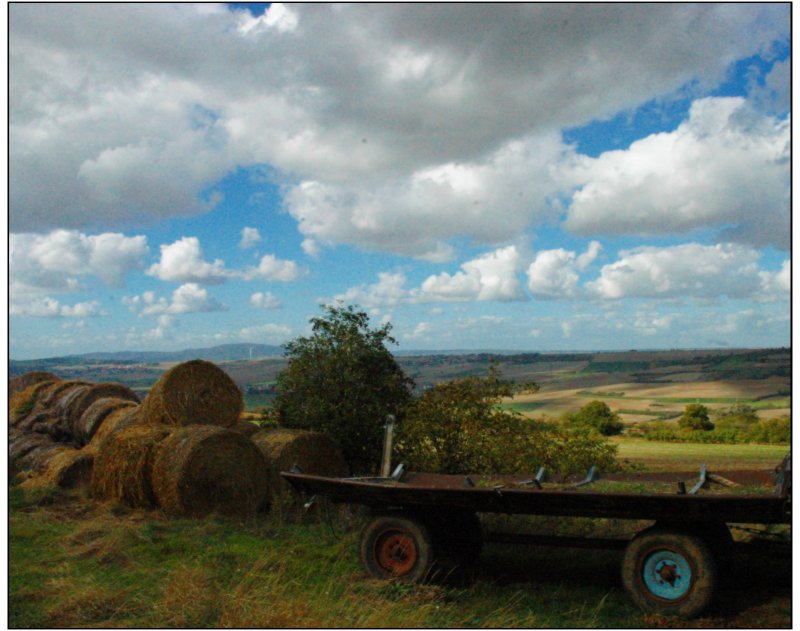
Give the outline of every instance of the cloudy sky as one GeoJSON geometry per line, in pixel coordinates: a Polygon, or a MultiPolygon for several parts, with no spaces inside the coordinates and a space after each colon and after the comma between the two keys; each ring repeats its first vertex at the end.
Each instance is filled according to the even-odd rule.
{"type": "Polygon", "coordinates": [[[339,300],[365,308],[375,324],[390,320],[401,349],[563,350],[778,346],[790,344],[790,6],[759,4],[311,5],[11,4],[9,10],[9,348],[12,359],[106,350],[162,350],[240,342],[278,344],[305,333],[320,304],[339,300]]]}

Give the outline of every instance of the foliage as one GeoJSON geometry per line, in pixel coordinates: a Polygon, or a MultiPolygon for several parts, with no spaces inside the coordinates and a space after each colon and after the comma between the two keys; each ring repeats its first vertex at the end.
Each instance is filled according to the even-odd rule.
{"type": "Polygon", "coordinates": [[[391,327],[388,323],[376,329],[370,328],[368,315],[352,306],[325,306],[325,316],[311,318],[312,333],[311,337],[299,337],[286,345],[286,354],[289,359],[288,367],[277,376],[278,394],[274,405],[284,427],[311,429],[325,434],[336,442],[354,473],[375,473],[380,463],[384,421],[387,414],[398,414],[409,400],[412,383],[384,345],[397,342],[390,335],[391,327]]]}
{"type": "Polygon", "coordinates": [[[568,422],[579,428],[589,428],[605,436],[616,435],[622,433],[623,425],[618,414],[612,411],[606,403],[598,400],[594,400],[582,407],[576,412],[567,416],[568,422]]]}
{"type": "Polygon", "coordinates": [[[681,428],[674,425],[658,421],[641,425],[648,441],[690,442],[738,444],[745,443],[778,444],[789,444],[791,440],[791,421],[789,416],[775,419],[764,419],[748,420],[738,416],[729,416],[718,420],[713,430],[697,430],[685,427],[681,428]]]}
{"type": "Polygon", "coordinates": [[[695,430],[701,430],[708,431],[714,429],[714,425],[710,420],[708,408],[700,403],[686,405],[683,415],[679,418],[678,423],[679,427],[695,430]]]}
{"type": "Polygon", "coordinates": [[[397,450],[400,458],[410,469],[444,473],[503,473],[532,472],[542,464],[551,472],[565,473],[586,470],[592,463],[607,471],[615,466],[615,447],[597,438],[576,435],[558,428],[555,424],[527,419],[515,412],[497,406],[502,397],[512,396],[516,388],[513,383],[501,379],[496,366],[491,366],[487,377],[470,377],[439,384],[427,390],[408,406],[405,417],[398,431],[397,450]]]}

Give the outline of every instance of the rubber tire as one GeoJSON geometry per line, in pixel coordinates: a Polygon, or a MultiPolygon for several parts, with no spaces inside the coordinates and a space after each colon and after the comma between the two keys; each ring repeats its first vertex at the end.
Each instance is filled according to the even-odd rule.
{"type": "Polygon", "coordinates": [[[690,533],[664,529],[655,527],[641,533],[630,542],[625,551],[622,564],[622,579],[625,587],[633,601],[643,610],[649,613],[678,616],[685,618],[693,618],[705,611],[712,602],[718,581],[717,563],[708,545],[699,537],[690,533]],[[646,586],[642,577],[642,567],[648,557],[657,550],[670,550],[679,554],[688,562],[692,572],[692,583],[687,593],[679,600],[668,600],[654,595],[646,586]]]}
{"type": "Polygon", "coordinates": [[[428,530],[423,524],[415,520],[405,517],[393,515],[379,515],[367,524],[361,535],[360,550],[360,556],[363,567],[374,578],[399,580],[416,583],[422,582],[428,578],[434,562],[434,546],[428,530]],[[416,557],[413,566],[401,573],[395,573],[380,563],[378,549],[382,537],[389,536],[396,533],[406,538],[413,544],[416,557]]]}

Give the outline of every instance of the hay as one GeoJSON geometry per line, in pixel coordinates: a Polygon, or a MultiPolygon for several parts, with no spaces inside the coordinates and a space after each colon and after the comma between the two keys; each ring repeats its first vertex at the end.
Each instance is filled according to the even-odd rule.
{"type": "Polygon", "coordinates": [[[54,443],[50,437],[40,434],[23,434],[12,439],[9,443],[9,461],[10,465],[16,466],[19,461],[29,453],[35,449],[44,445],[54,443]]]}
{"type": "Polygon", "coordinates": [[[153,386],[142,404],[143,420],[149,424],[164,424],[174,426],[184,426],[194,424],[203,424],[230,427],[236,423],[243,409],[243,397],[233,380],[222,370],[212,363],[201,360],[194,360],[177,365],[165,372],[153,386]]]}
{"type": "Polygon", "coordinates": [[[90,492],[95,498],[115,500],[132,507],[150,508],[156,506],[156,498],[153,491],[152,478],[154,455],[159,444],[167,438],[174,430],[166,426],[150,425],[144,426],[140,425],[125,428],[114,433],[103,442],[101,448],[96,452],[90,485],[90,492]]]}
{"type": "Polygon", "coordinates": [[[139,404],[139,397],[129,388],[121,384],[111,383],[93,384],[69,401],[64,411],[65,418],[72,434],[77,435],[77,427],[83,414],[94,402],[106,398],[112,398],[130,401],[139,404]]]}
{"type": "Polygon", "coordinates": [[[9,383],[9,388],[8,392],[10,397],[38,383],[46,381],[55,382],[61,379],[52,373],[41,371],[36,371],[24,374],[13,379],[9,383]]]}
{"type": "Polygon", "coordinates": [[[41,444],[17,460],[15,464],[16,468],[20,471],[25,472],[29,475],[40,475],[45,472],[51,460],[58,454],[65,451],[70,451],[71,448],[61,443],[50,441],[51,442],[41,444]]]}
{"type": "Polygon", "coordinates": [[[54,383],[49,387],[43,390],[42,394],[37,401],[37,407],[44,409],[49,409],[53,407],[57,401],[65,391],[70,390],[77,386],[86,386],[92,384],[78,380],[70,380],[66,381],[61,381],[54,383]]]}
{"type": "Polygon", "coordinates": [[[18,391],[11,395],[9,399],[9,424],[14,428],[35,410],[37,401],[44,391],[58,381],[57,379],[52,381],[42,381],[32,384],[20,391],[18,391]]]}
{"type": "Polygon", "coordinates": [[[238,432],[246,436],[251,436],[260,431],[258,426],[253,423],[248,421],[240,420],[234,425],[230,429],[238,432]]]}
{"type": "Polygon", "coordinates": [[[65,449],[56,453],[51,457],[42,474],[25,480],[20,486],[31,489],[52,486],[64,488],[73,488],[88,484],[90,480],[95,456],[82,450],[74,449],[65,449]]]}
{"type": "Polygon", "coordinates": [[[85,448],[95,452],[99,451],[102,447],[104,441],[117,432],[132,426],[141,425],[140,406],[133,404],[126,407],[119,407],[108,414],[96,430],[90,442],[85,448]]]}
{"type": "Polygon", "coordinates": [[[136,403],[131,400],[109,397],[97,399],[84,411],[77,422],[73,427],[73,434],[77,442],[82,445],[88,444],[107,417],[114,411],[124,408],[135,407],[136,403]]]}
{"type": "Polygon", "coordinates": [[[340,477],[348,475],[348,467],[340,451],[329,438],[319,433],[302,430],[276,429],[257,432],[251,439],[264,455],[266,463],[267,487],[267,503],[282,494],[294,493],[291,486],[280,476],[280,471],[289,471],[293,464],[297,464],[304,473],[332,477],[340,477]]]}
{"type": "Polygon", "coordinates": [[[177,431],[160,445],[156,455],[153,474],[153,485],[156,496],[163,509],[170,514],[200,517],[213,512],[242,516],[254,513],[262,503],[266,489],[265,463],[263,455],[250,439],[237,432],[224,428],[206,425],[185,427],[177,431]]]}

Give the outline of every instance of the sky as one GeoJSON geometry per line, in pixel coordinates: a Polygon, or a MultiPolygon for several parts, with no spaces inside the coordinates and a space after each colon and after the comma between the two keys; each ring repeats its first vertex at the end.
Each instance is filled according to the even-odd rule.
{"type": "Polygon", "coordinates": [[[180,349],[232,343],[281,344],[307,333],[322,304],[353,304],[368,312],[373,326],[391,323],[398,351],[492,349],[510,352],[788,346],[790,342],[790,6],[786,4],[278,4],[15,4],[9,5],[9,189],[8,228],[9,356],[20,359],[103,351],[180,349]]]}

